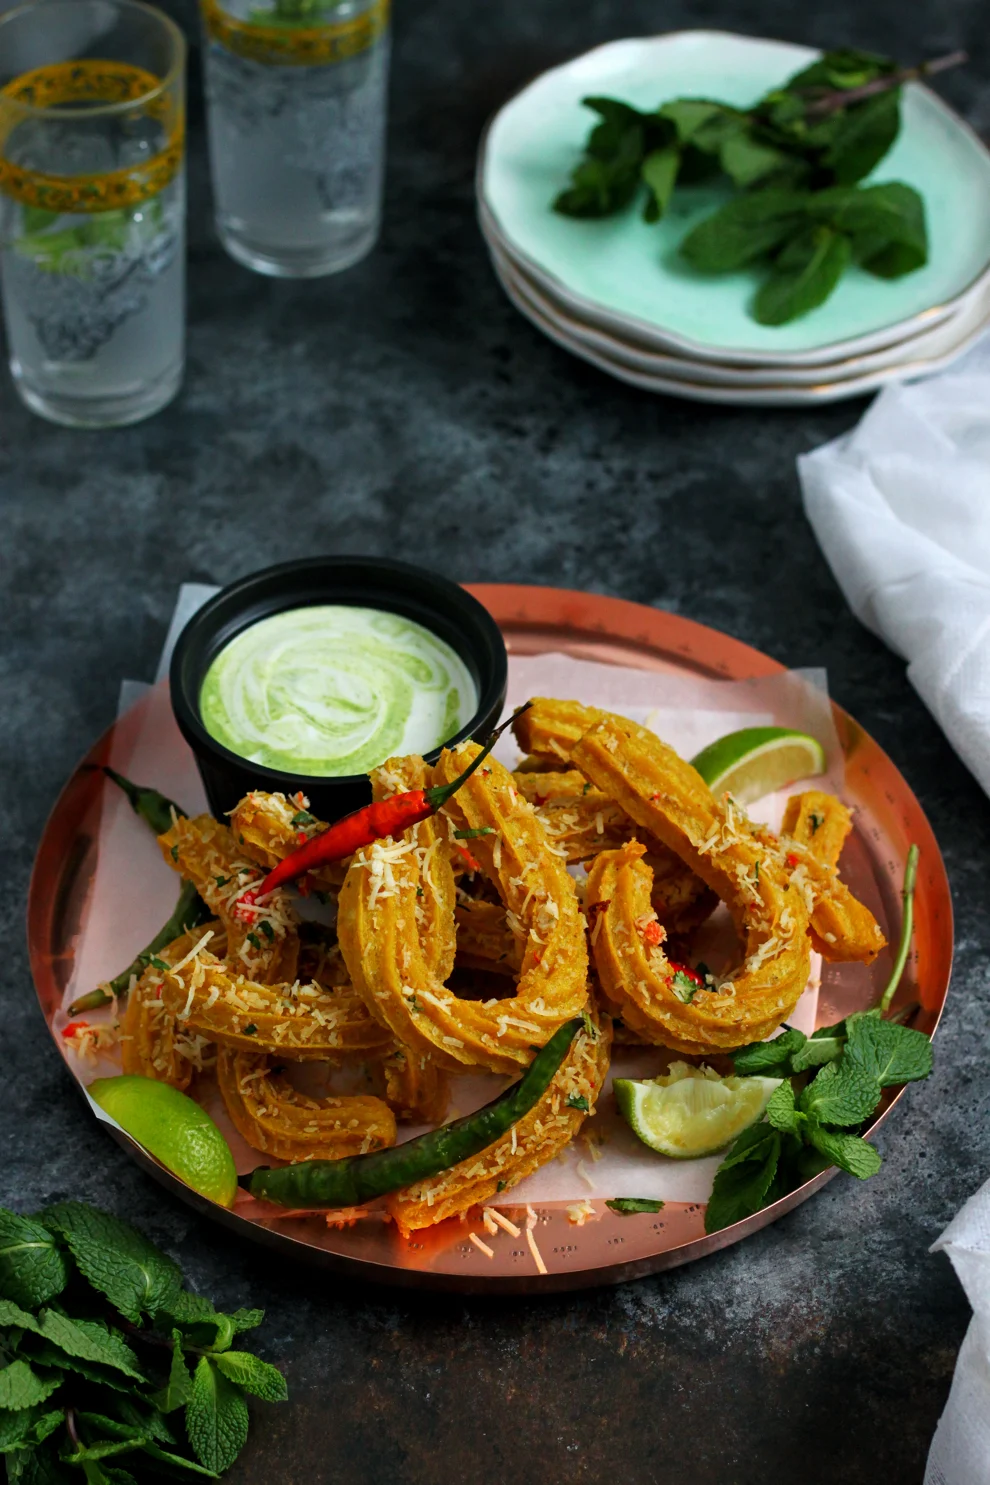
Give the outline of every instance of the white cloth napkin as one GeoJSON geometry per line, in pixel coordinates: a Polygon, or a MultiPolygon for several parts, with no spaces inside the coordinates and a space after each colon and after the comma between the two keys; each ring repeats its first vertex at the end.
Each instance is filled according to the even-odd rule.
{"type": "Polygon", "coordinates": [[[946,1250],[975,1313],[960,1349],[950,1395],[931,1446],[924,1485],[973,1485],[990,1480],[990,1181],[986,1182],[966,1203],[934,1245],[932,1251],[946,1250]]]}
{"type": "Polygon", "coordinates": [[[908,676],[965,763],[990,794],[990,336],[950,370],[920,382],[885,389],[852,433],[798,459],[806,513],[825,555],[856,616],[908,661],[908,676]]]}

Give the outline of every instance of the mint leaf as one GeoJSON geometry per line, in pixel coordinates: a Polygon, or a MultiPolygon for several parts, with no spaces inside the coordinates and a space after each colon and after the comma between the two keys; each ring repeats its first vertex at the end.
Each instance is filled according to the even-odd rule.
{"type": "Polygon", "coordinates": [[[7,1454],[26,1448],[32,1448],[46,1437],[57,1427],[64,1417],[64,1411],[45,1412],[40,1404],[16,1411],[7,1410],[0,1412],[0,1454],[7,1454]]]}
{"type": "Polygon", "coordinates": [[[738,197],[697,225],[680,243],[680,252],[695,268],[708,272],[727,272],[743,267],[783,244],[804,222],[805,193],[767,189],[738,197]]]}
{"type": "Polygon", "coordinates": [[[786,167],[790,157],[784,152],[759,140],[748,129],[733,133],[723,144],[719,153],[721,166],[737,186],[746,188],[786,167]]]}
{"type": "Polygon", "coordinates": [[[190,1442],[197,1457],[206,1468],[222,1473],[232,1464],[247,1438],[248,1426],[247,1406],[239,1389],[222,1374],[210,1358],[203,1356],[197,1364],[193,1379],[193,1394],[185,1413],[186,1427],[190,1442]]]}
{"type": "Polygon", "coordinates": [[[78,1202],[64,1202],[45,1210],[42,1215],[46,1224],[62,1235],[85,1278],[133,1323],[138,1323],[143,1312],[153,1316],[169,1307],[181,1289],[181,1273],[176,1264],[135,1229],[111,1215],[78,1202]]]}
{"type": "Polygon", "coordinates": [[[873,1113],[881,1097],[881,1089],[878,1080],[865,1068],[844,1058],[827,1064],[805,1088],[800,1099],[800,1107],[802,1111],[815,1117],[820,1123],[847,1126],[859,1124],[873,1113]]]}
{"type": "Polygon", "coordinates": [[[38,1221],[0,1208],[0,1295],[21,1305],[37,1307],[61,1292],[68,1280],[68,1265],[52,1234],[38,1221]]]}
{"type": "Polygon", "coordinates": [[[153,1443],[147,1443],[142,1446],[142,1452],[158,1462],[191,1472],[199,1476],[217,1478],[217,1473],[193,1460],[163,1449],[153,1443]]]}
{"type": "Polygon", "coordinates": [[[191,1399],[193,1390],[192,1381],[181,1348],[182,1333],[176,1329],[171,1332],[174,1346],[171,1358],[169,1378],[164,1388],[154,1395],[152,1400],[157,1408],[164,1414],[186,1405],[191,1399]]]}
{"type": "Polygon", "coordinates": [[[217,1314],[211,1302],[207,1299],[182,1289],[172,1300],[167,1307],[168,1316],[179,1324],[190,1324],[213,1321],[217,1314]]]}
{"type": "Polygon", "coordinates": [[[900,89],[892,89],[852,106],[843,113],[835,114],[830,142],[822,158],[822,164],[831,171],[838,184],[850,184],[865,178],[888,152],[896,140],[900,126],[900,89]]]}
{"type": "Polygon", "coordinates": [[[234,1323],[235,1333],[240,1333],[258,1327],[264,1319],[265,1310],[242,1308],[235,1311],[230,1317],[234,1323]]]}
{"type": "Polygon", "coordinates": [[[841,1056],[845,1046],[845,1038],[836,1036],[821,1037],[817,1032],[812,1038],[806,1041],[804,1045],[796,1050],[791,1059],[791,1072],[797,1073],[835,1061],[841,1056]]]}
{"type": "Polygon", "coordinates": [[[705,1231],[712,1233],[752,1215],[763,1207],[776,1172],[781,1150],[781,1133],[767,1124],[758,1124],[745,1131],[737,1140],[716,1173],[712,1194],[705,1211],[705,1231]]]}
{"type": "Polygon", "coordinates": [[[63,1380],[61,1374],[57,1372],[43,1376],[35,1372],[24,1359],[17,1359],[0,1370],[0,1409],[21,1410],[42,1402],[56,1390],[63,1380]]]}
{"type": "Polygon", "coordinates": [[[216,1366],[228,1379],[266,1402],[279,1402],[287,1400],[288,1392],[284,1376],[278,1369],[247,1352],[239,1351],[230,1351],[216,1357],[216,1366]]]}
{"type": "Polygon", "coordinates": [[[766,1109],[766,1118],[770,1125],[779,1130],[799,1134],[804,1121],[796,1106],[796,1100],[793,1086],[789,1079],[785,1079],[771,1096],[766,1109]]]}
{"type": "Polygon", "coordinates": [[[926,1079],[931,1072],[933,1064],[931,1040],[920,1031],[867,1015],[849,1017],[848,1038],[845,1060],[864,1069],[883,1087],[926,1079]]]}
{"type": "Polygon", "coordinates": [[[753,315],[759,323],[772,326],[784,324],[803,316],[824,303],[833,291],[851,259],[852,247],[848,237],[828,227],[818,226],[801,232],[787,243],[775,261],[773,273],[758,292],[753,303],[753,315]]]}
{"type": "Polygon", "coordinates": [[[38,1333],[72,1357],[115,1369],[142,1383],[145,1379],[139,1367],[137,1358],[118,1333],[110,1330],[103,1321],[75,1319],[53,1310],[43,1310],[40,1315],[38,1333]]]}
{"type": "Polygon", "coordinates": [[[745,1076],[772,1074],[778,1072],[783,1076],[790,1065],[792,1057],[803,1048],[808,1039],[798,1030],[789,1028],[770,1041],[753,1043],[732,1051],[728,1054],[733,1061],[735,1074],[745,1076]]]}
{"type": "Polygon", "coordinates": [[[698,99],[677,99],[662,105],[657,111],[659,115],[674,124],[679,142],[683,144],[691,143],[702,128],[716,120],[720,120],[726,112],[732,112],[724,105],[713,101],[698,99]]]}
{"type": "Polygon", "coordinates": [[[34,1449],[7,1456],[7,1478],[11,1485],[78,1485],[78,1477],[62,1467],[52,1440],[34,1449]]]}
{"type": "Polygon", "coordinates": [[[831,1162],[859,1179],[866,1179],[876,1174],[882,1163],[880,1155],[873,1145],[856,1135],[831,1131],[822,1128],[814,1122],[808,1122],[807,1136],[816,1149],[831,1162]]]}
{"type": "Polygon", "coordinates": [[[103,1385],[120,1392],[129,1392],[134,1384],[124,1374],[110,1367],[105,1367],[68,1355],[52,1343],[43,1341],[20,1347],[25,1357],[33,1366],[54,1367],[69,1371],[99,1385],[103,1385]]]}
{"type": "Polygon", "coordinates": [[[644,213],[644,221],[653,222],[659,221],[666,211],[676,183],[681,157],[680,151],[676,145],[669,145],[660,149],[654,150],[644,158],[641,169],[642,179],[650,194],[644,213]]]}
{"type": "Polygon", "coordinates": [[[606,1206],[615,1213],[623,1215],[650,1213],[656,1213],[663,1209],[664,1201],[654,1199],[632,1198],[616,1198],[606,1201],[606,1206]]]}

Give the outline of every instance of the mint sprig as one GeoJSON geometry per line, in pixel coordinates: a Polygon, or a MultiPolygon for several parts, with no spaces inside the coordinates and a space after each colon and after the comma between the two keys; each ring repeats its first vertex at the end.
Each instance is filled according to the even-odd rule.
{"type": "Polygon", "coordinates": [[[737,1076],[777,1075],[784,1079],[769,1100],[763,1120],[742,1133],[720,1165],[706,1212],[706,1231],[713,1232],[751,1215],[832,1164],[861,1180],[878,1173],[882,1160],[874,1146],[855,1132],[877,1109],[885,1088],[928,1078],[933,1066],[931,1040],[924,1033],[884,1017],[898,986],[908,957],[913,929],[913,901],[919,851],[912,845],[907,856],[904,879],[902,927],[893,969],[878,1006],[815,1032],[811,1038],[788,1026],[770,1042],[753,1043],[730,1053],[737,1076]]]}
{"type": "Polygon", "coordinates": [[[180,1268],[143,1235],[115,1217],[79,1202],[62,1202],[28,1218],[0,1208],[0,1452],[7,1457],[7,1478],[22,1485],[58,1485],[78,1479],[81,1485],[131,1485],[151,1467],[158,1473],[216,1478],[230,1467],[246,1440],[249,1422],[246,1394],[274,1403],[287,1399],[286,1383],[279,1370],[247,1351],[230,1349],[237,1335],[260,1324],[264,1314],[259,1310],[217,1311],[208,1300],[183,1289],[180,1268]]]}
{"type": "Polygon", "coordinates": [[[681,242],[679,252],[697,270],[708,273],[732,272],[762,262],[770,271],[753,300],[752,314],[759,323],[781,326],[826,302],[851,262],[878,278],[892,279],[913,271],[927,262],[928,243],[923,198],[905,183],[860,184],[892,148],[900,129],[901,83],[966,60],[960,52],[917,68],[899,69],[890,60],[849,49],[830,52],[746,109],[708,99],[677,98],[645,112],[617,99],[593,95],[582,102],[598,116],[569,184],[552,203],[556,212],[583,219],[614,215],[645,195],[644,220],[655,223],[666,214],[676,189],[720,177],[739,192],[720,209],[694,227],[681,242]]]}

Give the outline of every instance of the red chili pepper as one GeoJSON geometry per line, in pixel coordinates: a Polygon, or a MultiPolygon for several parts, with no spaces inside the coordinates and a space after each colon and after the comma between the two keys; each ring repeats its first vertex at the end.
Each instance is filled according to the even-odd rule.
{"type": "Polygon", "coordinates": [[[81,1020],[69,1021],[62,1030],[62,1037],[69,1040],[79,1030],[88,1029],[88,1022],[81,1020]]]}
{"type": "Polygon", "coordinates": [[[798,858],[796,854],[790,853],[785,858],[787,866],[792,869],[796,868],[798,864],[798,858]]]}
{"type": "Polygon", "coordinates": [[[482,750],[463,773],[449,784],[405,792],[372,803],[344,817],[290,854],[269,873],[261,885],[261,896],[307,872],[349,856],[362,847],[385,837],[398,837],[406,830],[431,817],[462,785],[488,755],[499,737],[531,703],[527,703],[493,732],[482,750]]]}
{"type": "Polygon", "coordinates": [[[479,872],[483,869],[480,864],[465,844],[458,842],[457,848],[465,863],[471,872],[479,872]]]}
{"type": "Polygon", "coordinates": [[[665,935],[663,929],[658,921],[654,920],[645,925],[642,931],[642,938],[649,946],[656,946],[662,941],[665,935]]]}
{"type": "Polygon", "coordinates": [[[686,965],[670,959],[668,962],[673,975],[679,974],[684,976],[698,987],[702,989],[706,988],[706,982],[697,972],[686,965]]]}

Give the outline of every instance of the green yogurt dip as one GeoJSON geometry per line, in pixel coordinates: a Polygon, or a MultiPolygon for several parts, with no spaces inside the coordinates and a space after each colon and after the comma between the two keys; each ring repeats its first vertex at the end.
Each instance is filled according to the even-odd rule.
{"type": "Polygon", "coordinates": [[[220,651],[205,676],[199,699],[201,719],[211,736],[237,755],[265,766],[295,774],[336,777],[367,772],[391,756],[427,752],[451,738],[475,713],[479,698],[474,680],[456,652],[428,629],[395,613],[358,607],[324,605],[287,610],[251,625],[220,651]]]}

